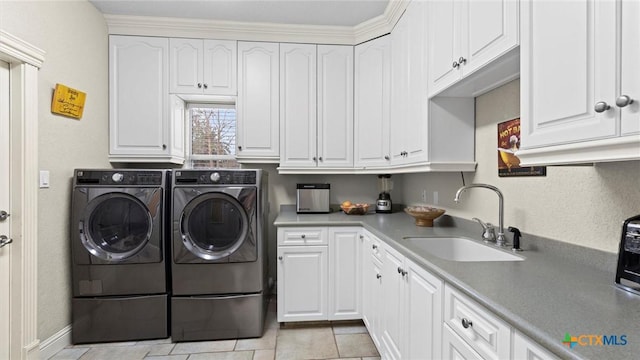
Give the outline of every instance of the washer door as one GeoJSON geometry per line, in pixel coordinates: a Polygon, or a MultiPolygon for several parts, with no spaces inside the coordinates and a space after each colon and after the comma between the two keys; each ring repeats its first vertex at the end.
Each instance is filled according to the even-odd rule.
{"type": "Polygon", "coordinates": [[[80,224],[80,236],[82,244],[91,254],[103,260],[110,261],[122,261],[137,255],[147,244],[152,234],[153,226],[152,216],[147,206],[135,197],[125,193],[108,193],[96,197],[87,204],[84,219],[80,224]]]}
{"type": "Polygon", "coordinates": [[[222,192],[212,192],[202,194],[194,198],[185,206],[180,219],[180,228],[182,241],[184,245],[191,253],[204,260],[219,260],[228,258],[242,247],[251,232],[250,225],[250,218],[242,204],[234,197],[222,192]]]}

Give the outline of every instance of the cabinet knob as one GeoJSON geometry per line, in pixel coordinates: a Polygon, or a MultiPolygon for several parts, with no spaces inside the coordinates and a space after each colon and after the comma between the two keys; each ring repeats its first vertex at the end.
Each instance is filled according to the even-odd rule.
{"type": "Polygon", "coordinates": [[[324,158],[320,157],[318,158],[321,163],[323,160],[323,159],[324,158]]]}
{"type": "Polygon", "coordinates": [[[304,235],[303,233],[301,236],[302,239],[305,239],[306,237],[305,233],[304,235]]]}
{"type": "Polygon", "coordinates": [[[452,66],[454,69],[459,67],[461,65],[456,61],[454,61],[452,65],[452,66]]]}
{"type": "Polygon", "coordinates": [[[241,151],[242,151],[242,146],[238,146],[238,150],[241,151]]]}
{"type": "Polygon", "coordinates": [[[402,274],[403,273],[403,269],[400,267],[398,267],[397,270],[399,274],[402,274]]]}
{"type": "Polygon", "coordinates": [[[469,329],[467,328],[472,327],[472,322],[469,320],[465,318],[462,318],[461,322],[463,327],[466,329],[469,329]]]}
{"type": "Polygon", "coordinates": [[[616,100],[616,105],[621,108],[631,104],[635,101],[632,99],[627,95],[620,95],[616,100]]]}
{"type": "Polygon", "coordinates": [[[314,156],[312,159],[315,163],[317,161],[317,157],[314,156]]]}
{"type": "Polygon", "coordinates": [[[384,156],[385,161],[386,160],[390,160],[390,158],[387,154],[386,156],[384,156]]]}
{"type": "Polygon", "coordinates": [[[378,246],[374,244],[373,246],[372,244],[372,249],[375,250],[379,247],[378,246]]]}
{"type": "Polygon", "coordinates": [[[283,257],[281,256],[278,257],[279,260],[283,260],[283,257]]]}
{"type": "Polygon", "coordinates": [[[203,84],[204,89],[207,89],[208,87],[209,86],[205,83],[206,84],[203,84]]]}
{"type": "Polygon", "coordinates": [[[202,88],[202,83],[198,83],[197,86],[198,88],[202,88]]]}
{"type": "Polygon", "coordinates": [[[458,61],[459,65],[463,65],[465,64],[467,60],[463,57],[460,57],[458,61]]]}
{"type": "Polygon", "coordinates": [[[162,147],[163,150],[166,150],[167,146],[166,144],[163,144],[162,147]]]}
{"type": "Polygon", "coordinates": [[[359,236],[360,239],[363,239],[364,237],[361,233],[359,236]]]}
{"type": "Polygon", "coordinates": [[[610,105],[603,101],[599,101],[601,102],[597,102],[594,107],[595,112],[600,113],[610,109],[610,105]]]}
{"type": "Polygon", "coordinates": [[[376,278],[379,279],[383,276],[380,274],[376,274],[376,278]]]}

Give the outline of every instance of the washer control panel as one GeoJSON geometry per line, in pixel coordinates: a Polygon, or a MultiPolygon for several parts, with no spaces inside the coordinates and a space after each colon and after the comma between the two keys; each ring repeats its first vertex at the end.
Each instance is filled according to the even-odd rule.
{"type": "Polygon", "coordinates": [[[257,181],[257,172],[253,170],[178,170],[174,172],[174,178],[175,184],[216,185],[255,185],[257,181]]]}
{"type": "Polygon", "coordinates": [[[163,185],[163,171],[143,170],[129,171],[131,170],[76,170],[75,175],[75,182],[79,185],[98,185],[102,186],[111,185],[115,185],[119,186],[126,185],[163,185]]]}

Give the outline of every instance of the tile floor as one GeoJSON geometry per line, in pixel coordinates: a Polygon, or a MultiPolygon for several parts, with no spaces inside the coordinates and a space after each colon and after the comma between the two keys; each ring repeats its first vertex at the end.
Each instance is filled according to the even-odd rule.
{"type": "Polygon", "coordinates": [[[97,344],[71,345],[54,355],[50,360],[135,360],[140,359],[157,360],[275,360],[331,359],[370,360],[381,359],[364,325],[360,322],[346,322],[303,324],[287,324],[281,327],[276,320],[275,298],[270,304],[265,325],[265,332],[262,338],[230,340],[172,343],[170,339],[97,344]]]}

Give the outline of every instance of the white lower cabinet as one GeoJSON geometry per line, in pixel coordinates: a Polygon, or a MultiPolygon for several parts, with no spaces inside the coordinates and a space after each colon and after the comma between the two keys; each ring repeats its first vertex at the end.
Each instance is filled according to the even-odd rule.
{"type": "Polygon", "coordinates": [[[382,276],[382,302],[381,306],[382,316],[380,329],[384,358],[393,359],[422,359],[441,358],[442,295],[443,282],[389,246],[383,245],[382,276]]]}
{"type": "Polygon", "coordinates": [[[383,295],[382,282],[382,264],[381,259],[382,253],[380,247],[380,240],[364,229],[360,235],[361,245],[361,253],[362,269],[361,273],[362,295],[362,303],[361,305],[362,319],[377,349],[382,354],[381,340],[380,336],[382,293],[383,295]]]}
{"type": "Polygon", "coordinates": [[[513,360],[557,360],[558,358],[547,350],[542,347],[517,331],[514,331],[513,352],[513,360]]]}
{"type": "Polygon", "coordinates": [[[442,360],[469,360],[482,359],[482,357],[467,343],[451,329],[448,325],[444,325],[442,331],[443,344],[442,349],[442,360]]]}
{"type": "Polygon", "coordinates": [[[282,227],[278,229],[277,269],[278,277],[277,288],[278,322],[360,319],[360,252],[359,227],[282,227]]]}

